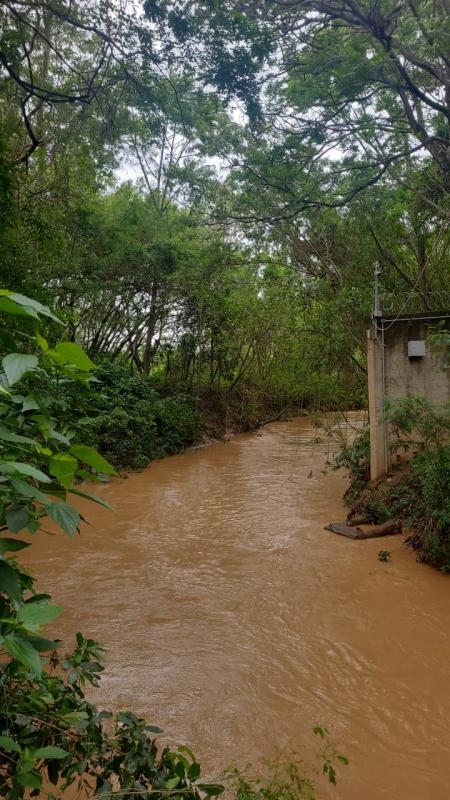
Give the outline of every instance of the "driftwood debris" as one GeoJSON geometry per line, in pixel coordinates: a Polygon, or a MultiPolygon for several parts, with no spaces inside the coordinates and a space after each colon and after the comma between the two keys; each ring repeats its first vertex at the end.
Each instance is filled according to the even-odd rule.
{"type": "Polygon", "coordinates": [[[401,523],[396,520],[389,520],[386,522],[374,526],[368,530],[362,530],[361,528],[341,523],[331,523],[325,527],[326,530],[356,540],[370,539],[394,534],[400,532],[401,528],[401,523]]]}
{"type": "Polygon", "coordinates": [[[349,514],[345,523],[353,527],[357,527],[364,524],[370,524],[370,519],[365,515],[359,515],[352,516],[352,514],[349,514]]]}
{"type": "Polygon", "coordinates": [[[364,536],[364,532],[362,529],[350,526],[346,524],[340,523],[330,523],[329,525],[325,526],[325,530],[345,536],[352,539],[359,539],[364,536]]]}

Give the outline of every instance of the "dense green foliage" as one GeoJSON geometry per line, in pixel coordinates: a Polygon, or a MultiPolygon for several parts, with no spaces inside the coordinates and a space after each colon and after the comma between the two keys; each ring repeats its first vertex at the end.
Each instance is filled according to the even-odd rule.
{"type": "Polygon", "coordinates": [[[352,490],[357,490],[366,484],[369,479],[370,465],[369,459],[370,437],[368,430],[364,430],[355,436],[352,442],[346,442],[337,453],[334,459],[333,468],[336,469],[344,468],[348,471],[352,484],[352,490]]]}
{"type": "MultiPolygon", "coordinates": [[[[61,416],[46,407],[46,395],[36,388],[28,394],[27,381],[36,374],[49,392],[56,392],[61,382],[66,390],[77,385],[80,397],[91,388],[94,364],[77,344],[61,340],[51,349],[39,330],[42,317],[59,326],[57,318],[45,306],[22,295],[2,290],[0,294],[0,312],[13,318],[14,339],[3,325],[0,329],[1,341],[9,341],[9,350],[3,358],[0,440],[0,490],[1,494],[0,541],[0,645],[3,655],[0,670],[0,793],[7,800],[19,800],[27,795],[39,796],[51,786],[50,798],[63,798],[68,785],[105,797],[117,794],[122,798],[177,797],[200,800],[220,795],[225,788],[220,784],[200,782],[201,769],[188,747],[160,750],[152,737],[162,731],[125,710],[115,715],[97,708],[85,698],[85,684],[97,686],[103,669],[101,646],[77,633],[75,649],[69,654],[59,654],[60,641],[43,636],[42,628],[56,619],[63,609],[51,603],[50,595],[36,592],[34,579],[16,559],[16,553],[30,546],[29,534],[34,535],[50,523],[72,537],[78,532],[80,515],[68,500],[74,494],[105,505],[104,501],[81,490],[78,480],[88,478],[91,482],[115,473],[111,466],[93,447],[76,442],[77,419],[67,415],[67,403],[60,401],[61,416]],[[26,351],[16,344],[25,337],[26,351]]],[[[181,402],[169,397],[169,404],[155,416],[172,447],[178,447],[177,426],[187,425],[181,402]]],[[[323,753],[323,768],[331,782],[335,783],[335,761],[348,762],[327,745],[323,753]]],[[[301,776],[296,766],[293,798],[314,797],[313,784],[301,776]]],[[[141,393],[148,404],[148,385],[142,378],[131,389],[131,398],[141,393]]],[[[238,778],[237,797],[243,795],[244,777],[238,778]]],[[[258,785],[254,793],[266,796],[264,788],[258,785]]],[[[281,783],[274,796],[283,792],[281,783]]],[[[247,780],[246,791],[254,791],[247,780]]],[[[317,729],[323,739],[325,731],[317,729]]]]}
{"type": "MultiPolygon", "coordinates": [[[[78,480],[101,480],[116,467],[142,467],[150,460],[183,449],[210,428],[213,434],[251,427],[290,408],[362,407],[366,399],[365,334],[373,303],[373,267],[379,262],[383,310],[397,312],[449,308],[450,94],[448,90],[450,26],[449,1],[343,0],[158,0],[70,2],[66,0],[8,0],[0,5],[0,280],[0,310],[11,322],[1,327],[0,524],[13,535],[1,539],[0,578],[3,695],[9,702],[1,711],[1,791],[13,800],[29,789],[38,794],[45,771],[50,781],[88,774],[106,794],[117,783],[133,797],[176,791],[195,798],[220,791],[198,787],[199,768],[187,751],[157,753],[143,722],[129,715],[108,720],[84,699],[83,681],[95,681],[100,665],[98,645],[80,638],[73,654],[59,660],[39,630],[58,613],[47,596],[35,596],[32,579],[8,553],[22,546],[14,536],[24,529],[36,533],[45,517],[73,536],[80,520],[68,497],[81,492],[78,480]]],[[[450,568],[448,416],[416,399],[390,413],[397,436],[412,435],[419,426],[425,445],[402,483],[393,482],[389,495],[370,499],[371,518],[402,512],[419,529],[423,557],[446,570],[450,568]]],[[[295,772],[259,790],[240,778],[237,792],[240,798],[310,797],[314,789],[295,772]]],[[[362,486],[367,476],[368,439],[364,435],[338,458],[362,486]]],[[[434,333],[435,347],[447,351],[448,331],[434,333]]]]}
{"type": "Polygon", "coordinates": [[[89,416],[85,421],[81,434],[82,440],[91,442],[114,464],[121,467],[143,467],[150,461],[179,451],[195,442],[201,431],[200,419],[189,396],[178,394],[162,397],[150,384],[146,377],[130,370],[130,366],[115,363],[103,365],[95,374],[101,385],[93,398],[94,404],[87,409],[89,416]]]}
{"type": "MultiPolygon", "coordinates": [[[[447,107],[432,100],[441,83],[443,22],[441,4],[425,3],[415,19],[409,7],[401,11],[388,2],[355,18],[355,3],[261,3],[259,13],[251,3],[147,2],[137,16],[109,2],[77,8],[40,3],[7,3],[0,18],[4,47],[1,95],[2,184],[5,188],[1,270],[4,284],[57,307],[72,340],[82,344],[94,360],[128,361],[163,393],[192,395],[200,413],[213,395],[224,414],[240,403],[244,425],[269,417],[294,401],[328,407],[363,404],[365,389],[365,331],[372,304],[373,262],[378,259],[382,268],[383,299],[387,308],[427,308],[445,305],[449,271],[445,256],[448,239],[445,158],[447,107]],[[395,24],[397,38],[386,50],[387,32],[395,24]],[[406,57],[404,78],[399,78],[398,53],[406,57]],[[410,53],[413,42],[421,57],[410,53]]],[[[110,452],[121,444],[105,429],[110,452]]],[[[128,421],[117,420],[117,437],[128,421]]],[[[136,453],[135,463],[143,463],[144,453],[136,453]]],[[[117,461],[133,463],[131,453],[117,461]]]]}
{"type": "MultiPolygon", "coordinates": [[[[287,800],[316,800],[316,789],[310,778],[306,777],[304,771],[298,763],[291,762],[285,763],[269,762],[263,775],[256,775],[236,770],[232,771],[229,776],[236,800],[287,800]]],[[[326,775],[331,784],[336,785],[336,764],[349,764],[347,757],[338,753],[328,739],[329,735],[328,731],[320,726],[316,726],[313,730],[315,735],[326,741],[325,749],[321,752],[322,773],[326,775]]]]}
{"type": "Polygon", "coordinates": [[[391,403],[387,411],[387,417],[390,427],[390,445],[394,452],[406,448],[417,454],[407,463],[400,464],[388,481],[375,484],[369,484],[369,436],[366,430],[354,438],[353,442],[344,446],[335,458],[335,468],[345,467],[349,472],[351,483],[346,495],[348,501],[357,513],[364,513],[371,522],[383,522],[390,518],[402,519],[411,533],[408,540],[420,553],[420,559],[450,573],[450,405],[435,406],[421,397],[408,397],[391,403]]]}
{"type": "MultiPolygon", "coordinates": [[[[26,336],[27,351],[19,350],[11,336],[10,352],[3,357],[1,424],[1,530],[0,549],[1,605],[0,644],[8,659],[2,663],[0,678],[3,699],[0,712],[0,793],[9,800],[23,797],[27,790],[39,796],[44,777],[53,785],[59,784],[58,795],[76,779],[106,793],[112,791],[113,785],[132,790],[141,789],[146,797],[150,786],[163,792],[176,786],[188,788],[192,798],[199,796],[197,788],[189,788],[201,771],[190,754],[163,752],[159,754],[148,733],[158,731],[130,714],[119,714],[112,725],[108,722],[112,715],[98,710],[85,700],[83,687],[86,682],[97,686],[101,665],[101,647],[78,634],[75,651],[61,659],[57,651],[60,642],[43,637],[40,629],[57,617],[63,609],[52,604],[49,594],[36,593],[32,576],[16,561],[14,554],[31,543],[15,536],[20,532],[37,533],[45,520],[51,520],[68,535],[75,536],[81,517],[68,500],[70,494],[90,497],[76,485],[76,479],[114,473],[113,468],[92,447],[77,443],[70,425],[47,412],[44,397],[37,391],[27,395],[19,393],[30,373],[37,373],[49,390],[61,381],[89,386],[94,365],[77,344],[61,341],[51,350],[39,331],[40,317],[58,321],[46,307],[22,295],[1,291],[0,311],[16,318],[14,340],[26,336]]],[[[220,789],[206,787],[204,791],[216,794],[220,789]]],[[[10,336],[2,326],[2,338],[10,336]]],[[[105,502],[92,496],[95,502],[105,502]]]]}
{"type": "Polygon", "coordinates": [[[419,489],[419,505],[415,508],[412,520],[416,530],[421,530],[424,537],[422,558],[427,562],[439,567],[446,572],[450,572],[450,498],[449,494],[450,476],[450,446],[446,445],[431,454],[421,454],[412,465],[414,473],[419,489]]]}
{"type": "Polygon", "coordinates": [[[81,495],[103,504],[103,500],[87,494],[75,482],[81,478],[97,479],[115,471],[93,447],[77,443],[65,413],[62,420],[46,412],[44,395],[19,393],[30,373],[38,373],[48,390],[60,381],[87,387],[92,380],[93,363],[78,345],[62,340],[51,350],[39,331],[40,317],[58,321],[46,307],[22,295],[1,291],[0,311],[16,318],[14,338],[26,337],[27,351],[17,350],[13,340],[10,352],[3,357],[2,394],[0,437],[1,536],[0,541],[0,645],[5,655],[0,670],[2,701],[0,707],[0,794],[8,800],[17,800],[29,792],[40,796],[44,779],[53,786],[53,797],[63,797],[64,788],[75,781],[103,796],[120,789],[122,797],[165,796],[176,788],[193,800],[221,794],[222,786],[198,783],[200,767],[187,747],[171,753],[167,748],[160,752],[149,734],[161,732],[129,712],[121,712],[114,717],[90,704],[84,696],[84,684],[97,685],[102,668],[102,647],[78,634],[74,652],[61,657],[58,653],[59,641],[42,636],[42,627],[54,620],[62,611],[47,594],[35,592],[33,577],[17,561],[14,554],[30,545],[30,541],[17,538],[18,533],[36,534],[49,520],[71,537],[77,533],[80,516],[68,500],[70,495],[81,495]]]}
{"type": "Polygon", "coordinates": [[[412,542],[421,547],[421,559],[450,573],[450,404],[437,408],[420,397],[407,399],[393,404],[390,414],[391,424],[396,432],[396,441],[413,442],[419,453],[412,461],[407,483],[410,488],[408,522],[415,532],[412,542]]]}

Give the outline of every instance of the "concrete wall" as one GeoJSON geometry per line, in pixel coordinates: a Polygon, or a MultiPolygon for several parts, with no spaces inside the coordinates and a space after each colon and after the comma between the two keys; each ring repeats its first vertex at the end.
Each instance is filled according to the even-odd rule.
{"type": "Polygon", "coordinates": [[[384,396],[388,400],[411,396],[421,396],[433,403],[442,404],[450,401],[450,375],[448,370],[444,370],[442,361],[431,348],[427,341],[430,325],[434,326],[435,322],[421,319],[412,321],[398,320],[394,323],[386,322],[384,336],[379,330],[376,336],[374,330],[368,331],[368,367],[369,411],[371,438],[371,478],[374,480],[384,475],[395,462],[412,457],[416,451],[414,447],[407,444],[391,453],[388,440],[391,436],[384,419],[384,396]],[[421,357],[408,357],[408,341],[425,341],[425,355],[421,357]]]}
{"type": "Polygon", "coordinates": [[[422,396],[434,403],[440,404],[450,401],[450,384],[449,373],[443,369],[443,364],[432,350],[427,340],[429,326],[425,321],[403,322],[397,321],[385,334],[385,384],[387,397],[391,399],[408,396],[422,396]],[[409,340],[425,340],[425,357],[408,358],[408,344],[409,340]]]}

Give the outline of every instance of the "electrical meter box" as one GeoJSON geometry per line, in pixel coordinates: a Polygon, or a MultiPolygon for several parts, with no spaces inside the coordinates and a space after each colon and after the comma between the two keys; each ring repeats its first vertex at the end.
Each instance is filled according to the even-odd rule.
{"type": "Polygon", "coordinates": [[[424,357],[426,353],[425,342],[424,340],[409,340],[408,343],[408,358],[419,358],[424,357]]]}

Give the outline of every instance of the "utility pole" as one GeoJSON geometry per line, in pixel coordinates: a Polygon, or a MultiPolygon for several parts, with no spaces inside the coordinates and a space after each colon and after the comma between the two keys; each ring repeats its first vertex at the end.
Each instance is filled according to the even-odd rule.
{"type": "Polygon", "coordinates": [[[382,316],[379,279],[381,270],[379,262],[375,261],[373,265],[374,273],[374,302],[372,314],[372,330],[368,332],[368,347],[367,354],[369,414],[370,426],[370,471],[371,479],[375,480],[387,473],[387,464],[385,406],[384,341],[384,328],[382,322],[382,316]]]}
{"type": "Polygon", "coordinates": [[[375,327],[376,331],[378,327],[378,319],[382,317],[381,305],[380,292],[379,277],[381,274],[381,268],[379,262],[375,260],[374,265],[374,301],[373,314],[375,327]]]}

